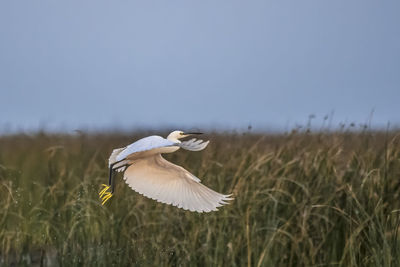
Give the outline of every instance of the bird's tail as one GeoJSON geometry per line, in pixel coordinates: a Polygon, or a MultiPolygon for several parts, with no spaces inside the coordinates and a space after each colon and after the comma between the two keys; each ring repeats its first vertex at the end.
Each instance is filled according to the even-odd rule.
{"type": "Polygon", "coordinates": [[[125,148],[126,147],[122,148],[114,149],[111,154],[109,160],[109,167],[114,164],[113,169],[114,169],[119,172],[123,171],[127,168],[124,165],[128,162],[123,161],[116,164],[117,160],[117,157],[125,148]],[[118,168],[119,167],[121,168],[118,168]]]}
{"type": "Polygon", "coordinates": [[[117,148],[119,149],[114,149],[111,154],[109,160],[109,166],[110,166],[118,161],[116,159],[118,155],[122,150],[126,149],[124,148],[117,148]]]}

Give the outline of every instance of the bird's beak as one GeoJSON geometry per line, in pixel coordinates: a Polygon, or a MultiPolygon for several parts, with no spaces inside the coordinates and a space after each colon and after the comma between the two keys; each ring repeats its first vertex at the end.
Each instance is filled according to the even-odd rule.
{"type": "Polygon", "coordinates": [[[198,132],[191,132],[189,133],[185,133],[183,134],[187,136],[192,135],[200,135],[204,133],[198,132]]]}

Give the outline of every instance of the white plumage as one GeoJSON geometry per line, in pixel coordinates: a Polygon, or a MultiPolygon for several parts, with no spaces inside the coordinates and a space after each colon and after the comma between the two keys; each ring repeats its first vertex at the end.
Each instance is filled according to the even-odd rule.
{"type": "Polygon", "coordinates": [[[145,196],[160,202],[176,206],[190,211],[205,212],[215,211],[219,207],[227,203],[226,201],[234,199],[228,195],[224,195],[214,191],[200,183],[200,179],[195,176],[183,168],[164,159],[161,155],[163,153],[171,153],[181,148],[193,151],[199,151],[203,149],[208,145],[209,141],[205,142],[201,140],[192,139],[188,141],[182,142],[178,139],[191,135],[191,133],[184,133],[181,131],[174,131],[166,139],[159,136],[150,136],[139,140],[123,148],[114,149],[109,159],[109,165],[112,170],[121,171],[125,171],[124,176],[125,182],[135,191],[145,196]]]}

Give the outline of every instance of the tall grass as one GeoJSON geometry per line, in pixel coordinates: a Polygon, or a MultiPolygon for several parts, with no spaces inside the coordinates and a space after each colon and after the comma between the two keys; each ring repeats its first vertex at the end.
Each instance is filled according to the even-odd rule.
{"type": "Polygon", "coordinates": [[[197,153],[182,151],[164,156],[169,160],[181,165],[202,179],[204,184],[222,193],[234,192],[235,200],[217,212],[201,214],[181,210],[146,198],[130,190],[118,175],[116,194],[102,207],[97,195],[101,184],[107,182],[107,160],[112,148],[123,146],[142,136],[138,134],[130,136],[120,134],[88,135],[17,135],[0,137],[0,264],[4,266],[15,265],[69,266],[357,266],[400,266],[400,246],[398,233],[400,221],[400,132],[364,132],[354,133],[297,133],[277,135],[235,134],[214,134],[207,137],[212,141],[207,149],[197,153]]]}

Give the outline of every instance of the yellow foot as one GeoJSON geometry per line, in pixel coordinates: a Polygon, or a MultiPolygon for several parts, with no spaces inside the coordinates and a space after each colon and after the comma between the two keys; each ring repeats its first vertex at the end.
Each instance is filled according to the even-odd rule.
{"type": "Polygon", "coordinates": [[[112,197],[112,193],[107,191],[110,189],[110,186],[106,185],[107,184],[102,184],[103,188],[104,187],[99,193],[99,198],[100,198],[102,202],[102,206],[103,205],[112,197]]]}

